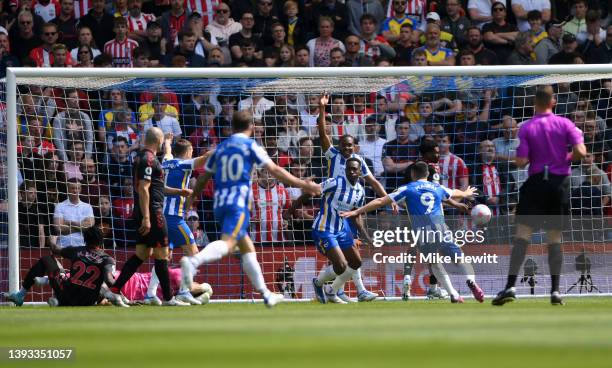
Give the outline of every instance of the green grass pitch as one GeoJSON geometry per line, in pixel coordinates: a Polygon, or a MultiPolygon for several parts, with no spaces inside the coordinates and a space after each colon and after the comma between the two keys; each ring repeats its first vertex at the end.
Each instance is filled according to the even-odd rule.
{"type": "Polygon", "coordinates": [[[544,367],[612,367],[612,297],[568,298],[566,307],[552,307],[546,299],[525,299],[500,307],[468,301],[463,305],[452,305],[446,301],[377,302],[345,305],[321,305],[313,303],[282,304],[270,311],[261,304],[212,304],[189,308],[135,307],[124,309],[109,307],[72,308],[24,307],[0,307],[0,347],[73,347],[76,355],[72,361],[18,362],[0,361],[0,367],[276,367],[496,367],[521,368],[544,367]]]}

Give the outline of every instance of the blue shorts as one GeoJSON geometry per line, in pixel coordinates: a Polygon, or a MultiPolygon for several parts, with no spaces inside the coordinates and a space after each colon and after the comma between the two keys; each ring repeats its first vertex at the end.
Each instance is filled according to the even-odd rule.
{"type": "Polygon", "coordinates": [[[353,222],[354,221],[350,221],[349,218],[345,218],[344,221],[344,229],[349,233],[351,237],[356,238],[354,234],[358,234],[358,232],[353,222]]]}
{"type": "Polygon", "coordinates": [[[333,233],[325,231],[319,231],[313,229],[312,236],[318,251],[322,254],[325,255],[330,248],[340,247],[340,249],[348,249],[354,246],[354,239],[349,229],[344,229],[337,233],[333,233]]]}
{"type": "Polygon", "coordinates": [[[222,235],[227,235],[238,240],[242,239],[248,233],[250,218],[250,213],[247,207],[225,206],[214,210],[215,220],[222,226],[222,235]]]}
{"type": "Polygon", "coordinates": [[[194,236],[191,230],[188,226],[183,218],[178,216],[166,216],[167,227],[168,229],[168,234],[169,248],[172,249],[185,246],[185,245],[196,244],[194,236]]]}

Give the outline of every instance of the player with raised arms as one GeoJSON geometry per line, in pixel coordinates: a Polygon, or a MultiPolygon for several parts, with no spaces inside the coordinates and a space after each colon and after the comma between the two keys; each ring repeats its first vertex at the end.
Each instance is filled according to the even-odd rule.
{"type": "MultiPolygon", "coordinates": [[[[97,227],[90,227],[83,230],[83,236],[86,246],[58,248],[52,245],[51,250],[53,254],[70,260],[71,267],[69,276],[53,256],[43,256],[29,270],[22,284],[22,288],[17,292],[9,294],[3,294],[5,298],[19,306],[23,305],[24,299],[28,291],[35,283],[36,278],[47,276],[59,306],[92,306],[100,299],[100,291],[103,283],[113,286],[115,280],[113,274],[115,263],[114,259],[102,250],[104,238],[101,230],[97,227]]],[[[119,298],[115,303],[124,306],[123,300],[119,298]]],[[[109,298],[114,297],[110,293],[109,298]]]]}
{"type": "MultiPolygon", "coordinates": [[[[364,204],[365,192],[359,180],[362,169],[362,161],[355,157],[349,157],[345,163],[345,175],[334,178],[330,178],[321,183],[323,193],[320,204],[320,210],[312,225],[313,239],[319,252],[327,257],[331,264],[322,271],[317,278],[312,280],[317,299],[322,303],[330,302],[344,304],[348,303],[338,296],[338,292],[342,289],[345,283],[350,280],[361,266],[361,258],[351,231],[346,222],[340,215],[340,211],[352,210],[364,204]],[[324,283],[334,280],[330,286],[324,283]]],[[[361,233],[367,235],[361,217],[357,216],[354,221],[361,233]]],[[[372,243],[368,236],[368,243],[372,243]]]]}
{"type": "Polygon", "coordinates": [[[255,290],[263,296],[266,306],[271,307],[284,299],[282,295],[271,292],[267,287],[257,258],[252,240],[248,234],[250,211],[248,207],[252,195],[251,174],[254,166],[264,167],[273,176],[285,184],[300,188],[309,194],[318,195],[322,189],[319,184],[298,179],[273,162],[263,148],[250,138],[253,132],[253,117],[248,111],[243,110],[234,113],[232,121],[233,134],[220,144],[205,164],[205,174],[199,177],[193,193],[189,199],[188,204],[199,196],[209,179],[214,176],[215,189],[213,206],[216,221],[222,226],[222,239],[211,243],[193,257],[183,257],[180,262],[183,274],[182,287],[190,288],[195,270],[201,265],[217,261],[232,252],[237,244],[242,256],[242,265],[255,290]]]}
{"type": "MultiPolygon", "coordinates": [[[[163,212],[167,222],[168,229],[169,247],[171,252],[176,247],[180,247],[185,255],[192,256],[196,254],[198,250],[193,233],[185,221],[184,216],[187,212],[186,199],[192,192],[188,187],[193,170],[204,166],[206,159],[212,154],[212,150],[199,157],[193,158],[193,148],[190,142],[184,139],[178,139],[174,144],[173,148],[169,147],[173,137],[166,135],[165,152],[162,167],[165,172],[165,198],[163,208],[163,212]]],[[[155,270],[153,270],[146,295],[144,299],[144,304],[161,305],[156,291],[159,283],[155,270]]],[[[202,304],[194,298],[188,289],[180,288],[175,297],[179,300],[194,305],[202,304]]]]}
{"type": "MultiPolygon", "coordinates": [[[[413,230],[434,231],[443,235],[448,229],[444,221],[444,213],[442,207],[442,201],[449,198],[461,199],[473,196],[476,192],[475,188],[469,186],[465,191],[456,189],[451,190],[437,183],[428,181],[429,171],[427,163],[419,161],[411,165],[411,174],[414,181],[397,189],[397,190],[383,198],[378,198],[355,210],[351,211],[341,212],[341,217],[353,217],[388,205],[392,202],[398,202],[405,201],[409,212],[413,230]]],[[[445,240],[440,235],[432,244],[419,244],[420,251],[427,254],[436,253],[452,257],[453,260],[462,254],[461,250],[454,242],[445,240]]],[[[432,263],[432,270],[442,285],[450,294],[452,303],[463,303],[463,299],[453,287],[449,277],[440,263],[432,263]]],[[[467,279],[467,284],[475,298],[481,303],[484,299],[484,294],[481,288],[475,283],[473,267],[468,263],[458,263],[467,279]]]]}
{"type": "Polygon", "coordinates": [[[153,255],[156,274],[162,290],[163,298],[162,305],[171,306],[185,306],[189,304],[176,299],[173,295],[170,286],[168,267],[169,250],[167,226],[163,211],[165,197],[164,193],[171,193],[173,189],[166,190],[164,182],[164,171],[156,155],[162,148],[165,142],[171,139],[171,137],[164,137],[163,131],[155,126],[145,131],[144,147],[139,151],[134,159],[133,170],[135,190],[134,198],[135,204],[133,217],[135,225],[139,226],[136,237],[136,252],[124,265],[115,283],[109,290],[116,295],[110,300],[115,302],[121,298],[120,290],[146,259],[153,255]]]}
{"type": "MultiPolygon", "coordinates": [[[[374,176],[369,169],[365,161],[362,157],[355,153],[356,148],[355,139],[353,136],[345,134],[340,139],[340,149],[333,147],[331,139],[327,134],[325,127],[325,110],[329,100],[329,96],[325,93],[319,98],[319,116],[317,122],[318,131],[321,143],[321,147],[327,161],[328,168],[327,178],[337,178],[341,176],[345,176],[345,167],[346,163],[349,158],[357,158],[361,163],[361,170],[360,175],[372,188],[379,197],[385,197],[387,194],[383,186],[374,176]]],[[[352,279],[357,289],[358,297],[358,301],[370,301],[375,299],[379,295],[365,289],[359,268],[353,275],[352,279]]],[[[353,238],[357,235],[350,221],[346,220],[345,227],[353,238]]],[[[347,302],[351,301],[341,288],[338,296],[342,299],[347,302]]],[[[392,205],[394,213],[398,213],[398,209],[394,202],[392,205]]]]}

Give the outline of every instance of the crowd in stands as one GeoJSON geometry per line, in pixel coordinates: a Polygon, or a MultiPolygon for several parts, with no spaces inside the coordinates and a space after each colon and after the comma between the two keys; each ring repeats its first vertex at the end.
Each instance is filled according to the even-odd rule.
{"type": "MultiPolygon", "coordinates": [[[[487,0],[356,0],[256,1],[180,0],[116,0],[109,4],[103,0],[11,0],[0,3],[0,69],[10,66],[61,67],[282,67],[403,66],[610,63],[612,59],[612,9],[609,1],[487,0]]],[[[28,85],[19,87],[19,103],[20,245],[40,248],[52,242],[65,246],[83,245],[80,230],[94,222],[102,227],[109,246],[129,246],[134,226],[130,223],[134,205],[131,161],[145,129],[154,126],[193,143],[195,156],[205,153],[231,134],[232,113],[247,109],[254,115],[254,137],[278,164],[301,178],[325,178],[326,165],[315,123],[319,115],[318,95],[283,93],[260,95],[195,93],[159,89],[147,92],[65,89],[28,85]]],[[[451,188],[479,187],[480,196],[475,201],[489,205],[496,216],[512,214],[518,189],[527,174],[512,164],[517,145],[518,124],[533,115],[528,88],[506,88],[427,93],[393,87],[380,93],[332,94],[326,121],[328,133],[335,140],[347,133],[357,138],[359,151],[389,192],[404,183],[406,167],[437,143],[440,153],[441,183],[451,188]]],[[[556,113],[571,118],[584,133],[589,155],[573,169],[573,207],[583,215],[601,216],[610,209],[612,168],[610,156],[612,80],[601,80],[585,83],[560,83],[555,86],[557,102],[556,113]]],[[[307,203],[289,216],[287,211],[300,190],[285,187],[263,173],[256,173],[253,238],[263,243],[308,239],[310,224],[316,213],[316,202],[307,203]]],[[[217,233],[212,214],[212,182],[195,208],[189,211],[189,225],[214,241],[217,233]]],[[[6,162],[6,149],[1,148],[0,162],[6,162]]]]}

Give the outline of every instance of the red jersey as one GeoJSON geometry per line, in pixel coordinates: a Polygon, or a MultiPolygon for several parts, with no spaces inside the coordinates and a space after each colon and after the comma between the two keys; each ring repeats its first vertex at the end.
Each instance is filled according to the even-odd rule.
{"type": "Polygon", "coordinates": [[[255,203],[253,210],[254,218],[259,219],[259,222],[252,221],[254,232],[256,242],[280,242],[284,241],[282,210],[289,208],[290,204],[289,194],[282,184],[278,183],[274,187],[267,189],[260,187],[257,183],[253,183],[252,187],[253,193],[253,199],[255,203]]]}
{"type": "Polygon", "coordinates": [[[127,38],[122,42],[120,42],[115,39],[108,41],[104,46],[104,52],[112,57],[112,63],[113,67],[133,67],[133,50],[139,46],[137,41],[127,38]]]}
{"type": "Polygon", "coordinates": [[[447,155],[440,156],[439,162],[440,170],[440,184],[450,189],[460,189],[459,179],[464,178],[469,176],[469,170],[464,161],[459,157],[451,153],[447,155]]]}

